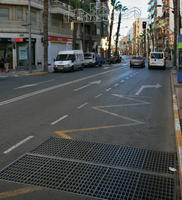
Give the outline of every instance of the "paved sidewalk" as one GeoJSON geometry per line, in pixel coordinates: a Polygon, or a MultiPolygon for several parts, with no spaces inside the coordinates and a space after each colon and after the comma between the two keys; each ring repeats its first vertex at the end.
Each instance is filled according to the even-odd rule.
{"type": "Polygon", "coordinates": [[[182,83],[178,83],[177,80],[177,72],[176,70],[172,70],[171,73],[171,80],[172,94],[173,108],[174,124],[176,140],[176,146],[178,159],[179,167],[179,173],[180,185],[181,197],[182,195],[182,130],[181,132],[182,128],[182,83]]]}
{"type": "Polygon", "coordinates": [[[11,77],[27,76],[40,75],[46,74],[49,72],[44,72],[41,70],[32,70],[32,73],[28,72],[30,71],[24,70],[18,70],[20,71],[15,70],[11,70],[8,72],[0,71],[0,78],[11,77]]]}

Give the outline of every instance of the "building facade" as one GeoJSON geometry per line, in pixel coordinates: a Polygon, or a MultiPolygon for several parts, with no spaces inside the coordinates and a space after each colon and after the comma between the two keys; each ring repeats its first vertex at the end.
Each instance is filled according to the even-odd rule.
{"type": "MultiPolygon", "coordinates": [[[[28,69],[28,62],[29,58],[28,51],[29,33],[28,14],[29,16],[28,8],[29,0],[0,0],[0,58],[7,56],[9,57],[9,67],[13,69],[28,69]]],[[[68,50],[72,49],[73,31],[73,24],[70,19],[74,17],[73,7],[67,1],[61,0],[49,0],[49,14],[48,18],[49,36],[48,41],[48,62],[51,66],[58,51],[63,50],[68,50]]],[[[31,49],[32,59],[32,66],[36,68],[43,66],[43,0],[31,0],[31,31],[32,45],[31,49]]],[[[102,36],[106,35],[101,26],[105,26],[100,23],[93,23],[85,25],[85,30],[83,30],[83,23],[78,23],[77,39],[76,41],[77,45],[77,49],[82,49],[83,43],[83,34],[85,34],[85,44],[87,45],[84,50],[92,50],[100,45],[101,40],[102,36]]],[[[106,23],[106,30],[108,25],[106,23]]]]}

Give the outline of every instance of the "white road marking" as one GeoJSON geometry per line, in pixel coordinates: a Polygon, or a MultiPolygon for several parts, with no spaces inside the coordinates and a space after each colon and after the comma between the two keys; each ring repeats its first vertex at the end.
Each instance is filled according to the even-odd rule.
{"type": "Polygon", "coordinates": [[[114,86],[117,87],[119,84],[116,83],[114,86]]]}
{"type": "Polygon", "coordinates": [[[83,89],[92,85],[100,84],[101,82],[101,80],[96,81],[90,82],[90,83],[83,86],[79,88],[75,89],[74,90],[74,91],[78,91],[83,89]]]}
{"type": "Polygon", "coordinates": [[[83,108],[85,106],[89,104],[87,102],[77,107],[79,109],[83,108]]]}
{"type": "Polygon", "coordinates": [[[37,86],[37,85],[49,82],[53,81],[55,79],[51,79],[51,80],[44,81],[32,84],[29,84],[25,85],[15,88],[16,89],[21,89],[31,87],[37,86]]]}
{"type": "Polygon", "coordinates": [[[127,80],[130,78],[128,77],[124,78],[127,80]]]}
{"type": "Polygon", "coordinates": [[[107,91],[107,92],[111,90],[113,88],[109,88],[105,90],[107,91]]]}
{"type": "Polygon", "coordinates": [[[123,83],[126,81],[122,80],[119,82],[123,83]]]}
{"type": "Polygon", "coordinates": [[[103,95],[102,93],[100,94],[94,97],[97,98],[103,95]]]}
{"type": "Polygon", "coordinates": [[[53,125],[54,125],[68,117],[70,115],[65,115],[55,121],[50,124],[53,125]]]}
{"type": "Polygon", "coordinates": [[[15,145],[11,147],[2,153],[6,154],[10,152],[16,148],[23,144],[34,137],[35,136],[30,136],[26,138],[15,145]]]}
{"type": "Polygon", "coordinates": [[[0,78],[7,78],[9,76],[0,76],[0,78]]]}
{"type": "Polygon", "coordinates": [[[105,67],[102,69],[109,69],[111,67],[105,67]]]}
{"type": "MultiPolygon", "coordinates": [[[[95,77],[99,76],[112,72],[119,70],[121,70],[121,68],[117,68],[110,70],[96,74],[88,76],[83,78],[77,79],[73,81],[71,81],[64,83],[53,86],[43,89],[39,90],[29,93],[19,96],[0,102],[0,106],[2,106],[8,104],[28,98],[39,94],[54,90],[58,88],[59,88],[70,85],[74,83],[77,83],[91,78],[95,78],[95,77]]],[[[122,70],[125,69],[127,68],[122,68],[122,70]]],[[[124,72],[127,73],[129,72],[124,72]]]]}
{"type": "Polygon", "coordinates": [[[143,89],[150,88],[158,88],[163,87],[159,84],[155,84],[157,85],[142,85],[140,89],[137,91],[135,95],[139,95],[143,90],[143,89]]]}

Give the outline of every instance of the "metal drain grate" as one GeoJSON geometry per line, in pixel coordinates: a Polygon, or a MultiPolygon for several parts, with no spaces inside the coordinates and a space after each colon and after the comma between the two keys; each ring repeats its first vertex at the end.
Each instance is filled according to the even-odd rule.
{"type": "Polygon", "coordinates": [[[85,161],[87,162],[100,164],[113,166],[118,167],[124,167],[145,170],[160,173],[174,173],[169,171],[169,167],[176,168],[176,153],[161,152],[131,147],[115,145],[108,144],[104,144],[82,141],[70,140],[58,138],[51,138],[48,140],[33,151],[31,152],[35,154],[40,154],[48,156],[56,156],[56,157],[72,159],[85,161]]]}
{"type": "Polygon", "coordinates": [[[175,189],[174,179],[161,176],[149,175],[137,172],[120,169],[113,168],[90,164],[75,162],[77,161],[68,161],[61,159],[55,159],[29,155],[25,155],[17,161],[0,172],[0,179],[21,183],[31,184],[34,185],[58,190],[62,191],[66,191],[89,196],[111,200],[154,200],[158,199],[163,200],[170,200],[174,199],[175,189]]]}

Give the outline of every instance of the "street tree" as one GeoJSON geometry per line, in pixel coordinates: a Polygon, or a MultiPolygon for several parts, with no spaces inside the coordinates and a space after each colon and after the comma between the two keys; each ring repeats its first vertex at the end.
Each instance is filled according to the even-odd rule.
{"type": "Polygon", "coordinates": [[[129,9],[125,6],[124,6],[120,3],[117,4],[115,9],[118,11],[119,11],[118,23],[116,35],[115,48],[115,56],[117,54],[118,50],[118,44],[120,29],[121,21],[122,13],[128,10],[129,9]]]}

